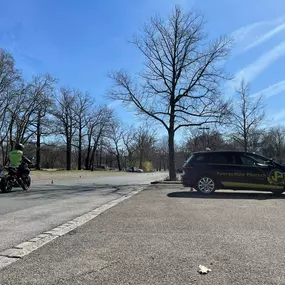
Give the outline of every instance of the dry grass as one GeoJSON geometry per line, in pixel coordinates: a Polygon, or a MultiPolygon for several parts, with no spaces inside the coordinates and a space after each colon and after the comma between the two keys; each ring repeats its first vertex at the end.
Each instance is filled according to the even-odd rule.
{"type": "Polygon", "coordinates": [[[31,171],[31,176],[33,180],[41,181],[44,180],[74,180],[87,178],[100,177],[108,176],[113,175],[126,175],[127,173],[128,172],[110,171],[90,171],[80,170],[82,171],[76,170],[67,171],[65,170],[51,170],[47,171],[43,170],[44,171],[31,171]]]}

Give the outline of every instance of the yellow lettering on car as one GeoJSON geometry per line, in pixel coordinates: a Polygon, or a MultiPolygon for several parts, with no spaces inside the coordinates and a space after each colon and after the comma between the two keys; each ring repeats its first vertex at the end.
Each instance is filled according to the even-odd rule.
{"type": "Polygon", "coordinates": [[[266,175],[267,174],[259,173],[246,173],[246,176],[251,177],[258,177],[263,178],[264,177],[265,179],[266,175]]]}

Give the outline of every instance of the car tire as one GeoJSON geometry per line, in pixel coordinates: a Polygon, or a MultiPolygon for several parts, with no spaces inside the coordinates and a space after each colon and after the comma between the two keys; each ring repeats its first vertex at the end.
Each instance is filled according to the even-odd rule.
{"type": "Polygon", "coordinates": [[[214,180],[211,176],[207,175],[203,175],[198,179],[196,183],[195,188],[198,192],[202,194],[207,195],[214,193],[216,189],[216,184],[214,180]]]}
{"type": "Polygon", "coordinates": [[[285,190],[273,190],[275,191],[271,191],[274,195],[278,196],[282,194],[284,191],[285,190]]]}

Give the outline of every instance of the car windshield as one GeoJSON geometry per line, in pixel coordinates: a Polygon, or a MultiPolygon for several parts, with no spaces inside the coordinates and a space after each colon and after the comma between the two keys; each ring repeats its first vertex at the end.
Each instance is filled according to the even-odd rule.
{"type": "Polygon", "coordinates": [[[190,162],[193,157],[193,155],[191,155],[185,162],[184,166],[185,166],[190,162]]]}

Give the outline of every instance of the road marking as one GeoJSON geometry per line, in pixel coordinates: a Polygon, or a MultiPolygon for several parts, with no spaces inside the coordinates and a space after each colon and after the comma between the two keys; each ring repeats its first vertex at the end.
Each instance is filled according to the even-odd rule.
{"type": "Polygon", "coordinates": [[[131,192],[117,199],[111,201],[97,208],[63,224],[48,231],[46,231],[27,241],[21,243],[0,253],[0,270],[36,250],[55,239],[62,236],[97,217],[102,213],[111,208],[115,206],[125,200],[128,199],[142,191],[146,186],[142,186],[137,188],[131,192]]]}

